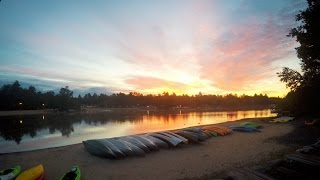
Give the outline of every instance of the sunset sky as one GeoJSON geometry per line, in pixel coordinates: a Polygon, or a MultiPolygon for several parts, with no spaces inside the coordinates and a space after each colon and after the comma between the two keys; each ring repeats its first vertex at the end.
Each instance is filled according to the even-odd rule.
{"type": "Polygon", "coordinates": [[[294,39],[287,37],[289,29],[297,25],[294,19],[295,14],[306,7],[306,2],[302,0],[161,0],[67,0],[44,1],[40,0],[1,0],[0,5],[0,85],[18,80],[25,85],[32,85],[41,90],[55,90],[67,85],[77,92],[102,92],[107,93],[136,91],[142,93],[160,93],[164,91],[190,94],[222,94],[231,93],[244,94],[265,93],[271,96],[284,96],[288,91],[276,75],[284,65],[299,70],[299,62],[294,49],[297,45],[294,39]]]}

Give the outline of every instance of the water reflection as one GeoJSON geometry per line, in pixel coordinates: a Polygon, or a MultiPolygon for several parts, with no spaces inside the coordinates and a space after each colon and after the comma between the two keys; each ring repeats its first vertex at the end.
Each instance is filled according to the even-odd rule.
{"type": "Polygon", "coordinates": [[[156,113],[147,111],[142,113],[115,113],[95,114],[61,115],[48,115],[26,116],[19,116],[1,117],[0,126],[0,153],[30,150],[79,143],[84,140],[94,138],[102,138],[149,132],[174,129],[198,125],[211,124],[232,121],[237,119],[259,117],[268,117],[273,116],[268,109],[258,111],[244,111],[222,112],[192,112],[186,113],[179,111],[175,113],[156,113]]]}

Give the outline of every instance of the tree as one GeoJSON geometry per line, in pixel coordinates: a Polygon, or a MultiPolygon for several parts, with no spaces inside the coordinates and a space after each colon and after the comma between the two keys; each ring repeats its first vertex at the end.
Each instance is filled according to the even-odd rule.
{"type": "Polygon", "coordinates": [[[298,72],[289,68],[285,67],[284,67],[282,72],[277,74],[280,78],[280,82],[281,81],[286,83],[286,87],[292,89],[290,90],[294,91],[302,84],[303,80],[303,76],[298,72]]]}
{"type": "Polygon", "coordinates": [[[74,102],[73,101],[73,91],[69,90],[69,88],[67,85],[65,88],[61,88],[58,95],[59,99],[59,109],[62,110],[67,110],[73,107],[74,102]]]}
{"type": "Polygon", "coordinates": [[[61,88],[59,92],[59,95],[64,97],[67,98],[71,98],[73,95],[73,91],[69,90],[69,88],[67,85],[65,88],[61,88]]]}
{"type": "Polygon", "coordinates": [[[288,35],[289,37],[296,38],[296,41],[299,42],[300,46],[296,48],[297,57],[301,60],[301,67],[302,75],[297,71],[287,68],[288,67],[283,68],[282,72],[277,73],[281,81],[285,83],[287,87],[291,89],[290,97],[291,101],[297,102],[302,108],[300,108],[301,113],[310,113],[314,114],[317,111],[315,107],[319,107],[320,103],[319,93],[320,91],[320,27],[319,23],[320,15],[320,0],[307,0],[308,6],[306,10],[299,12],[296,16],[296,21],[299,22],[299,26],[291,29],[288,35]]]}

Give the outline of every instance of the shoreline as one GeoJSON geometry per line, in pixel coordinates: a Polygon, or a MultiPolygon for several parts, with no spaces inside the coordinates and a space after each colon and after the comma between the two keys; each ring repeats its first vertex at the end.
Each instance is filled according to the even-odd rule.
{"type": "Polygon", "coordinates": [[[268,122],[270,118],[257,118],[253,119],[245,119],[217,124],[223,126],[227,126],[237,124],[244,121],[251,121],[260,123],[264,126],[261,133],[248,133],[234,132],[228,136],[210,138],[206,141],[198,145],[196,144],[184,145],[178,148],[162,149],[158,152],[147,153],[145,157],[129,157],[124,159],[114,160],[105,159],[94,156],[88,153],[83,146],[82,143],[60,147],[30,151],[26,152],[20,152],[0,155],[0,169],[19,164],[25,169],[41,163],[45,166],[45,179],[57,179],[73,165],[79,165],[84,179],[206,179],[223,177],[224,172],[246,166],[257,165],[273,160],[293,151],[308,141],[311,141],[317,138],[319,134],[319,127],[307,127],[303,126],[303,121],[299,119],[289,123],[285,123],[277,124],[268,122]]]}
{"type": "Polygon", "coordinates": [[[20,110],[4,111],[0,111],[0,117],[3,116],[9,116],[30,115],[40,115],[57,114],[55,115],[64,114],[89,114],[110,113],[137,113],[149,111],[149,112],[156,113],[174,112],[176,113],[181,111],[186,112],[210,112],[231,111],[237,111],[258,110],[266,110],[270,108],[264,107],[249,107],[247,108],[181,108],[165,109],[143,108],[86,108],[79,110],[71,110],[68,112],[60,112],[56,110],[52,109],[32,110],[20,110]]]}
{"type": "Polygon", "coordinates": [[[5,111],[0,111],[0,117],[3,116],[11,116],[28,115],[39,115],[54,114],[54,111],[51,109],[46,109],[42,110],[21,110],[5,111]]]}

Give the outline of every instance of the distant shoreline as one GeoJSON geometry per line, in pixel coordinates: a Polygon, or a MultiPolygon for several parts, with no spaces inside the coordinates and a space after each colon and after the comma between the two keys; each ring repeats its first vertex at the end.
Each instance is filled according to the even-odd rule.
{"type": "Polygon", "coordinates": [[[257,110],[264,110],[269,108],[267,107],[261,107],[229,108],[214,108],[210,107],[206,108],[198,107],[200,108],[172,108],[168,109],[148,108],[145,107],[141,108],[99,108],[92,107],[88,108],[84,108],[80,110],[71,110],[67,112],[61,112],[53,109],[33,110],[20,110],[4,111],[0,111],[0,117],[3,116],[9,116],[30,115],[35,115],[44,114],[42,115],[51,114],[78,114],[84,113],[88,114],[105,113],[121,113],[126,112],[124,113],[145,112],[147,111],[152,112],[161,112],[159,113],[168,112],[175,112],[179,113],[180,111],[183,112],[209,112],[230,111],[236,111],[257,110]]]}
{"type": "Polygon", "coordinates": [[[9,116],[26,115],[31,115],[48,114],[52,114],[55,112],[51,109],[46,109],[42,110],[22,110],[6,111],[0,111],[0,116],[9,116]]]}

